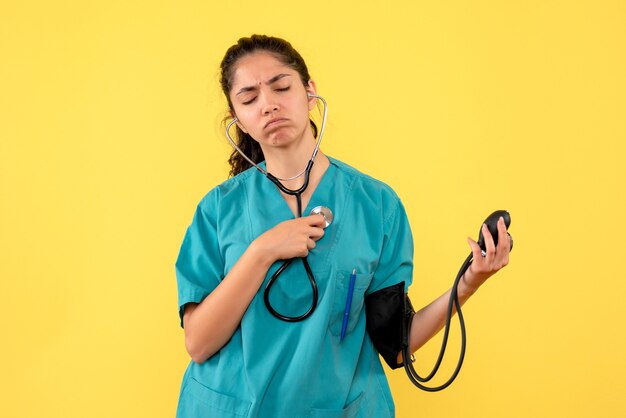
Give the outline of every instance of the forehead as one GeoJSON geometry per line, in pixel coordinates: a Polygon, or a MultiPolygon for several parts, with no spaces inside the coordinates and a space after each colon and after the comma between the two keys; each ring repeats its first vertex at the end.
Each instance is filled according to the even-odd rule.
{"type": "Polygon", "coordinates": [[[255,52],[242,57],[237,61],[233,75],[232,89],[235,90],[236,88],[265,82],[280,73],[293,75],[297,75],[297,72],[283,63],[273,55],[267,52],[255,52]]]}

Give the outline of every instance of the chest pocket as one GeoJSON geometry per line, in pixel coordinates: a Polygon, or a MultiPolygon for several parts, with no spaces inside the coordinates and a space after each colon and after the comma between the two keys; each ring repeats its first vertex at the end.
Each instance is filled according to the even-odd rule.
{"type": "MultiPolygon", "coordinates": [[[[350,276],[352,272],[346,271],[340,271],[336,274],[335,281],[335,292],[329,326],[331,334],[335,336],[340,336],[342,327],[344,314],[349,291],[350,276]]],[[[372,279],[372,273],[358,273],[356,276],[347,326],[346,331],[346,335],[354,329],[360,318],[364,307],[364,295],[372,279]]]]}

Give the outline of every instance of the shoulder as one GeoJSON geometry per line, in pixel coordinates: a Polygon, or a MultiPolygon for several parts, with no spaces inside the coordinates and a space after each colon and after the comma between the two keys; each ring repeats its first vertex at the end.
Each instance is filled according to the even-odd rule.
{"type": "Polygon", "coordinates": [[[396,199],[399,199],[394,190],[387,184],[341,161],[331,157],[328,157],[332,164],[336,166],[339,171],[344,175],[353,179],[357,185],[370,191],[380,193],[396,199]]]}
{"type": "Polygon", "coordinates": [[[198,205],[203,211],[212,211],[222,205],[226,202],[240,199],[245,195],[246,189],[246,185],[257,172],[256,168],[250,168],[239,174],[226,180],[220,184],[214,187],[203,196],[198,205]]]}
{"type": "Polygon", "coordinates": [[[384,182],[364,173],[357,169],[343,162],[328,156],[331,162],[343,176],[345,176],[353,185],[352,192],[360,196],[367,197],[373,204],[388,208],[390,212],[394,212],[397,207],[402,205],[399,197],[392,187],[384,182]]]}

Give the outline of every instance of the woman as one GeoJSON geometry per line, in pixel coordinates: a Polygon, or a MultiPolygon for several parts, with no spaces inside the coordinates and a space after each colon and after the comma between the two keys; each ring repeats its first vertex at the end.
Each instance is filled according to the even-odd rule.
{"type": "MultiPolygon", "coordinates": [[[[192,358],[184,376],[177,413],[178,417],[394,417],[394,404],[379,357],[366,328],[364,297],[398,284],[406,291],[412,279],[413,240],[404,207],[390,187],[320,152],[315,157],[306,190],[302,195],[303,216],[299,218],[296,198],[283,192],[235,151],[231,157],[231,178],[209,192],[199,204],[184,239],[176,265],[181,323],[184,329],[186,347],[192,358]],[[264,302],[263,291],[268,280],[286,259],[306,257],[318,286],[319,298],[315,311],[303,321],[287,322],[272,315],[264,302]],[[311,208],[321,205],[331,208],[335,220],[327,227],[323,215],[309,215],[311,208]],[[353,295],[346,324],[343,320],[349,292],[353,295]],[[356,272],[352,293],[350,289],[350,274],[356,272]]],[[[222,63],[222,85],[232,116],[237,118],[236,127],[239,148],[275,177],[288,179],[302,172],[315,150],[317,129],[308,116],[316,105],[317,90],[300,55],[283,39],[255,35],[241,40],[227,51],[222,63]]],[[[495,247],[486,227],[487,256],[481,257],[479,244],[469,239],[475,260],[458,286],[459,299],[463,304],[487,278],[508,263],[509,241],[503,221],[499,220],[499,246],[495,247]]],[[[269,297],[273,309],[293,318],[311,306],[312,292],[303,263],[295,261],[284,270],[274,284],[269,297]]],[[[415,351],[443,327],[450,290],[414,315],[411,331],[411,351],[415,351]]],[[[306,179],[302,175],[282,183],[290,189],[298,189],[306,179]]],[[[398,352],[396,361],[385,359],[395,368],[403,360],[398,352]]]]}

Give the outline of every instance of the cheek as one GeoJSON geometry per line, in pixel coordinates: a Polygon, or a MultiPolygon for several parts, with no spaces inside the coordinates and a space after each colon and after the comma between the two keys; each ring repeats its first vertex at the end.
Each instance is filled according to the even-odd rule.
{"type": "Polygon", "coordinates": [[[293,100],[291,104],[293,107],[293,109],[298,109],[297,114],[298,115],[300,119],[308,121],[309,117],[309,104],[308,100],[300,98],[298,98],[293,100]]]}
{"type": "Polygon", "coordinates": [[[239,123],[241,129],[242,127],[244,131],[248,132],[252,129],[254,129],[254,126],[252,113],[247,108],[239,109],[235,108],[235,115],[237,116],[239,123]]]}

